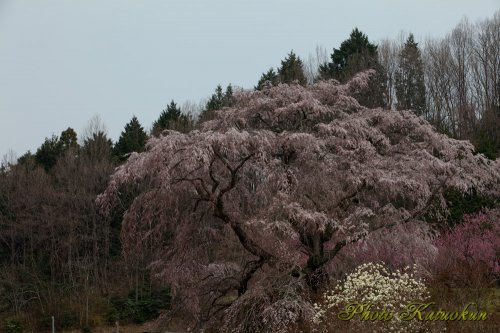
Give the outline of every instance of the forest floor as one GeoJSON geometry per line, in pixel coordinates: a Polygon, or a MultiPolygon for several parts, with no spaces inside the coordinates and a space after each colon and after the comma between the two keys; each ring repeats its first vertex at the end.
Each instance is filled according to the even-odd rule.
{"type": "MultiPolygon", "coordinates": [[[[170,333],[165,331],[158,331],[152,328],[150,324],[146,323],[141,325],[125,325],[119,327],[119,333],[146,333],[144,332],[153,333],[170,333]]],[[[116,327],[106,326],[108,327],[100,327],[92,328],[92,333],[116,333],[117,331],[116,327]]],[[[82,330],[69,330],[67,331],[63,331],[63,333],[82,333],[82,330]]],[[[174,333],[180,333],[179,331],[174,333]]]]}
{"type": "MultiPolygon", "coordinates": [[[[149,332],[147,327],[144,326],[146,325],[128,325],[124,326],[120,326],[119,328],[119,332],[122,333],[138,333],[149,332]]],[[[116,327],[112,327],[111,326],[107,327],[102,327],[92,328],[92,333],[115,333],[117,332],[116,327]]],[[[75,330],[63,331],[63,333],[82,333],[82,331],[78,329],[79,330],[75,330]]]]}

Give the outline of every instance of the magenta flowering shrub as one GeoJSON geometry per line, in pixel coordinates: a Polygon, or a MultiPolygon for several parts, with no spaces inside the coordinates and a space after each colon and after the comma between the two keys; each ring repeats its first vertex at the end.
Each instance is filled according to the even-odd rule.
{"type": "Polygon", "coordinates": [[[465,215],[463,223],[459,224],[439,237],[434,242],[438,251],[438,255],[435,264],[434,273],[437,280],[451,287],[474,287],[489,286],[493,285],[496,280],[500,278],[500,208],[488,210],[477,214],[465,215]]]}

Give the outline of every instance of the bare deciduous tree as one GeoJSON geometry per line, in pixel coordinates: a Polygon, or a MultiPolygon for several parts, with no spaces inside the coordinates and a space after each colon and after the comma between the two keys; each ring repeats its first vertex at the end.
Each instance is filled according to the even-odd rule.
{"type": "Polygon", "coordinates": [[[399,61],[398,56],[400,51],[401,45],[395,41],[388,39],[383,39],[378,45],[378,52],[379,62],[385,71],[387,78],[386,86],[386,90],[384,94],[385,98],[385,104],[388,109],[393,110],[396,108],[396,91],[395,87],[396,73],[399,66],[399,61]]]}
{"type": "Polygon", "coordinates": [[[304,65],[304,70],[307,80],[308,84],[312,84],[318,79],[319,73],[318,71],[320,66],[328,63],[330,59],[328,51],[323,47],[318,45],[315,49],[315,54],[310,53],[304,65]]]}

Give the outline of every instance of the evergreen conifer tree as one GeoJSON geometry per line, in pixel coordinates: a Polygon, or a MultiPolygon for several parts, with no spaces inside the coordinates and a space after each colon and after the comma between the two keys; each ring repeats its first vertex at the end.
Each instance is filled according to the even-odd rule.
{"type": "Polygon", "coordinates": [[[84,156],[94,162],[96,162],[110,159],[112,155],[113,147],[112,141],[107,136],[103,131],[99,131],[96,133],[92,133],[92,136],[85,139],[83,143],[82,150],[83,156],[84,156]]]}
{"type": "Polygon", "coordinates": [[[46,137],[44,142],[37,150],[35,156],[36,162],[42,166],[48,172],[57,162],[57,161],[62,154],[63,150],[62,143],[56,135],[52,135],[51,139],[46,137]]]}
{"type": "Polygon", "coordinates": [[[132,152],[141,152],[145,150],[145,144],[147,139],[147,135],[136,116],[133,116],[130,122],[125,125],[124,131],[122,131],[119,139],[116,143],[114,149],[114,155],[118,157],[122,161],[127,159],[128,155],[132,152]]]}
{"type": "Polygon", "coordinates": [[[224,107],[229,107],[233,105],[234,101],[233,92],[231,84],[226,87],[226,91],[224,93],[220,83],[216,89],[214,95],[213,93],[211,97],[207,103],[204,110],[200,113],[199,121],[202,122],[213,119],[213,112],[220,109],[224,107]]]}
{"type": "Polygon", "coordinates": [[[302,60],[292,51],[291,51],[284,60],[281,61],[281,66],[278,70],[278,75],[280,83],[286,83],[288,84],[294,81],[298,81],[301,85],[306,86],[307,80],[304,73],[302,60]]]}
{"type": "Polygon", "coordinates": [[[371,108],[385,106],[385,102],[384,95],[386,83],[386,71],[380,64],[378,60],[377,46],[369,41],[368,37],[357,28],[354,28],[348,39],[342,42],[339,49],[334,48],[331,57],[332,62],[320,65],[319,70],[319,75],[321,79],[335,79],[341,82],[346,82],[352,78],[358,72],[370,69],[374,69],[376,72],[375,76],[370,80],[367,91],[356,97],[361,104],[371,108]]]}
{"type": "Polygon", "coordinates": [[[36,162],[42,166],[48,172],[57,162],[60,157],[69,149],[78,147],[77,140],[77,135],[75,131],[69,126],[66,130],[62,131],[60,137],[54,135],[50,138],[46,138],[44,142],[37,150],[35,154],[35,158],[36,162]]]}
{"type": "Polygon", "coordinates": [[[223,92],[221,85],[218,85],[216,89],[215,88],[215,93],[213,94],[212,95],[206,106],[206,111],[212,111],[217,110],[222,108],[223,104],[224,95],[223,92]]]}
{"type": "Polygon", "coordinates": [[[278,84],[279,82],[279,77],[277,73],[275,72],[273,68],[270,68],[266,73],[262,73],[261,77],[258,82],[256,88],[255,86],[255,90],[262,90],[263,86],[266,81],[269,81],[273,86],[278,84]]]}
{"type": "Polygon", "coordinates": [[[69,126],[66,130],[61,133],[60,140],[64,150],[65,150],[69,148],[77,148],[78,146],[77,139],[77,135],[75,131],[70,127],[69,126]]]}
{"type": "Polygon", "coordinates": [[[37,162],[36,159],[36,155],[32,154],[30,150],[27,151],[27,152],[20,157],[19,157],[17,161],[18,165],[22,165],[26,167],[28,167],[32,169],[36,167],[37,162]]]}
{"type": "Polygon", "coordinates": [[[223,96],[222,103],[222,107],[230,107],[234,105],[233,89],[231,84],[229,84],[226,88],[226,90],[223,96]]]}
{"type": "Polygon", "coordinates": [[[328,79],[332,78],[344,82],[350,79],[354,74],[367,69],[376,69],[378,63],[377,56],[377,46],[369,42],[368,37],[357,28],[354,28],[348,39],[342,42],[339,49],[334,48],[331,57],[332,62],[321,65],[319,69],[319,74],[322,79],[328,79]]]}
{"type": "Polygon", "coordinates": [[[192,121],[191,117],[189,115],[183,114],[181,110],[173,100],[172,100],[165,110],[163,110],[159,117],[153,124],[152,131],[152,135],[157,136],[164,130],[169,129],[178,131],[182,132],[186,132],[191,129],[192,121]]]}
{"type": "Polygon", "coordinates": [[[416,114],[421,115],[425,114],[426,100],[425,94],[424,71],[423,64],[420,51],[418,47],[418,43],[415,42],[413,34],[410,34],[404,46],[399,55],[399,68],[396,73],[396,84],[397,110],[403,110],[410,109],[415,111],[416,114]]]}

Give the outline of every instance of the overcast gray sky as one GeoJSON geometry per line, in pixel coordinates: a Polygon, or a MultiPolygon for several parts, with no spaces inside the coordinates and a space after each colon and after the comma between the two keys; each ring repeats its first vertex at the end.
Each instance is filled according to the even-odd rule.
{"type": "Polygon", "coordinates": [[[276,68],[291,49],[305,59],[319,44],[330,51],[348,37],[351,30],[356,26],[375,42],[387,37],[396,38],[401,30],[413,32],[418,39],[444,36],[466,15],[472,22],[489,17],[500,8],[499,0],[350,0],[344,1],[244,0],[28,0],[0,0],[0,157],[12,148],[19,156],[29,149],[34,152],[44,139],[60,132],[70,126],[80,133],[92,116],[98,114],[104,122],[112,139],[116,140],[124,126],[135,113],[145,128],[149,127],[169,101],[173,99],[180,104],[188,99],[197,101],[210,95],[218,83],[250,88],[254,86],[262,73],[272,66],[276,68]]]}

